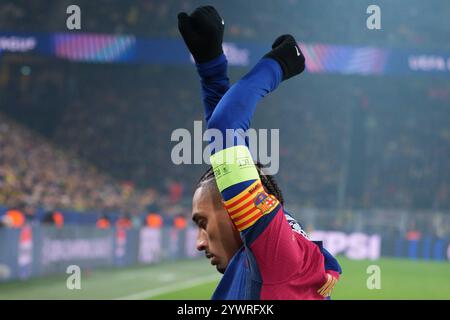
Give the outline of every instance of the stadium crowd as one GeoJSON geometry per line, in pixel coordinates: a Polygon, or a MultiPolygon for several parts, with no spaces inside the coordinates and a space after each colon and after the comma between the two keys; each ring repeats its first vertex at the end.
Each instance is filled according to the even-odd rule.
{"type": "Polygon", "coordinates": [[[50,209],[71,209],[82,211],[95,209],[99,210],[124,212],[132,206],[138,210],[143,210],[155,201],[156,195],[155,191],[151,189],[136,192],[131,184],[120,184],[107,175],[101,173],[93,166],[81,161],[77,157],[56,148],[42,137],[0,114],[0,203],[9,207],[28,206],[50,209]]]}
{"type": "MultiPolygon", "coordinates": [[[[302,91],[287,85],[261,104],[255,120],[255,128],[280,128],[280,167],[278,178],[289,204],[326,208],[338,206],[357,208],[370,208],[374,207],[448,209],[450,205],[448,165],[450,135],[448,128],[449,115],[444,106],[449,98],[449,92],[445,85],[428,79],[420,79],[390,86],[383,85],[397,80],[342,78],[335,76],[326,79],[307,76],[308,80],[301,83],[302,91]],[[339,193],[343,190],[343,200],[339,203],[339,193]],[[290,119],[296,119],[296,125],[290,125],[290,119]],[[318,94],[319,87],[328,94],[318,94]],[[339,104],[335,99],[339,95],[339,104]]],[[[99,170],[128,185],[130,181],[137,191],[150,189],[161,195],[179,192],[178,198],[188,207],[192,189],[205,166],[192,164],[188,170],[171,162],[171,150],[177,142],[171,141],[171,133],[178,128],[186,128],[193,134],[193,120],[203,120],[198,81],[194,73],[183,67],[139,66],[112,66],[78,65],[70,67],[54,66],[36,68],[24,92],[13,92],[22,87],[15,82],[4,93],[5,99],[4,108],[12,118],[33,120],[25,124],[40,131],[57,146],[95,165],[99,170]],[[42,75],[49,72],[66,74],[69,79],[61,88],[64,98],[51,94],[54,84],[50,81],[48,91],[42,88],[42,75]],[[26,117],[28,111],[45,100],[50,106],[55,98],[53,105],[61,115],[56,119],[34,116],[26,117]],[[36,91],[50,93],[33,101],[17,101],[16,96],[39,96],[36,91]]],[[[120,183],[103,191],[85,191],[84,195],[90,194],[89,205],[103,208],[124,207],[118,204],[122,188],[120,183]]],[[[236,80],[244,70],[231,68],[230,77],[236,80]]],[[[80,198],[82,193],[71,189],[70,201],[80,198]]],[[[74,178],[77,186],[86,178],[74,178]]],[[[55,189],[59,182],[47,186],[55,189]]],[[[63,196],[59,204],[63,204],[67,196],[63,196]]],[[[75,165],[65,165],[67,171],[75,165]]],[[[78,203],[75,208],[88,206],[78,203]]],[[[27,158],[22,155],[15,158],[27,158]]]]}
{"type": "MultiPolygon", "coordinates": [[[[34,208],[129,213],[142,213],[157,209],[170,216],[189,212],[191,191],[205,165],[179,166],[172,163],[171,150],[176,143],[169,140],[174,129],[185,128],[192,132],[194,120],[203,120],[198,79],[192,68],[181,66],[72,64],[59,61],[42,59],[7,62],[1,61],[7,66],[0,81],[1,102],[0,115],[0,205],[30,210],[34,208]],[[23,65],[28,65],[28,72],[23,72],[23,65]]],[[[286,84],[262,103],[255,118],[255,128],[280,128],[280,168],[278,179],[288,204],[305,207],[362,209],[383,208],[450,210],[450,140],[448,104],[450,92],[446,81],[425,78],[391,79],[384,78],[305,75],[300,81],[286,84]]],[[[236,12],[237,0],[217,5],[227,18],[227,37],[236,40],[272,41],[275,36],[295,26],[294,34],[305,42],[322,42],[367,44],[367,29],[351,27],[356,23],[365,24],[364,10],[362,21],[345,17],[361,9],[361,4],[349,5],[347,1],[333,0],[325,7],[319,2],[290,0],[278,8],[280,12],[273,14],[273,1],[259,1],[256,12],[254,4],[238,2],[242,9],[236,12]],[[313,27],[324,10],[332,10],[334,19],[319,28],[313,27]],[[274,18],[282,14],[286,18],[281,21],[274,18]]],[[[84,32],[129,33],[146,36],[178,37],[175,14],[182,10],[190,11],[198,1],[164,1],[104,2],[80,1],[84,32]]],[[[394,22],[389,11],[382,12],[391,31],[371,36],[371,44],[403,46],[421,46],[445,48],[447,44],[436,40],[444,37],[444,23],[427,24],[445,11],[436,10],[432,15],[419,1],[413,1],[394,22]],[[414,24],[408,23],[420,14],[427,17],[414,24]],[[424,37],[431,32],[435,37],[424,37]]],[[[42,1],[5,0],[0,5],[0,29],[7,31],[64,31],[68,1],[60,1],[42,11],[42,1]]],[[[243,74],[244,69],[232,68],[229,77],[234,81],[243,74]]]]}
{"type": "MultiPolygon", "coordinates": [[[[235,40],[247,40],[270,41],[288,29],[304,42],[328,42],[342,44],[368,45],[432,47],[437,48],[449,47],[447,39],[447,14],[445,8],[446,3],[433,1],[432,4],[418,0],[394,3],[388,0],[377,1],[377,5],[381,8],[382,20],[382,29],[390,31],[374,33],[366,28],[367,7],[373,3],[368,1],[334,0],[321,1],[309,0],[289,0],[277,5],[272,0],[242,2],[237,0],[232,0],[215,4],[227,20],[227,38],[235,40]]],[[[198,0],[190,0],[176,1],[172,0],[158,1],[143,0],[135,1],[98,1],[80,0],[76,3],[81,7],[83,31],[122,34],[126,33],[147,36],[161,36],[178,37],[177,25],[173,23],[179,11],[192,11],[195,7],[206,4],[198,0]]],[[[41,0],[31,2],[23,0],[5,0],[0,3],[0,29],[7,31],[66,31],[66,8],[73,3],[69,0],[49,2],[41,0]]]]}

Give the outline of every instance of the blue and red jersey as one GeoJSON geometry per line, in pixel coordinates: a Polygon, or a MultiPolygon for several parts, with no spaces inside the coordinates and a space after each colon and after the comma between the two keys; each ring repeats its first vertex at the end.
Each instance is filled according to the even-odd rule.
{"type": "Polygon", "coordinates": [[[324,256],[319,246],[300,233],[293,230],[287,220],[282,206],[275,198],[264,191],[260,181],[256,181],[237,196],[224,203],[236,227],[240,230],[244,245],[235,255],[229,263],[223,277],[213,295],[213,299],[309,299],[324,299],[329,291],[325,291],[322,295],[319,289],[327,283],[331,290],[334,280],[329,280],[330,271],[325,270],[324,256]],[[264,198],[265,206],[263,210],[259,209],[261,198],[264,198]]]}
{"type": "Polygon", "coordinates": [[[203,100],[208,128],[216,129],[224,134],[222,144],[211,144],[211,162],[213,166],[216,180],[229,216],[242,238],[243,245],[230,261],[220,282],[213,295],[212,299],[327,299],[337,280],[341,271],[338,263],[320,244],[309,240],[305,234],[296,229],[297,225],[275,197],[264,189],[248,150],[246,138],[239,134],[235,136],[231,146],[227,145],[226,130],[230,129],[246,131],[249,127],[257,104],[263,97],[278,87],[282,78],[282,70],[275,60],[264,58],[238,82],[230,87],[226,72],[227,64],[226,57],[222,55],[212,61],[202,64],[197,64],[197,69],[201,78],[203,100]],[[244,150],[244,156],[229,163],[220,163],[214,160],[220,153],[230,153],[244,150]],[[224,146],[222,151],[217,145],[224,146]]]}

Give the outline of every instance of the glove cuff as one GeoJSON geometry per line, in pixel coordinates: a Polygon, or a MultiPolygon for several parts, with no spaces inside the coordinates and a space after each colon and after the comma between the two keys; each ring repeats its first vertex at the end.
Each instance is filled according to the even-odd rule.
{"type": "Polygon", "coordinates": [[[200,50],[192,54],[194,58],[195,62],[199,64],[206,63],[218,57],[223,54],[223,50],[221,46],[219,47],[221,48],[210,48],[207,50],[200,50]]]}
{"type": "Polygon", "coordinates": [[[202,63],[196,63],[197,72],[203,80],[207,81],[212,79],[226,77],[227,71],[227,66],[228,62],[225,55],[222,53],[217,57],[209,61],[202,63]]]}

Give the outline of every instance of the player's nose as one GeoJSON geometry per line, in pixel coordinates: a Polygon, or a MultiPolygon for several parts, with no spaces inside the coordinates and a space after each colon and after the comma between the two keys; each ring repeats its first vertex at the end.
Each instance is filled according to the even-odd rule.
{"type": "Polygon", "coordinates": [[[198,251],[203,251],[207,249],[207,241],[203,231],[201,230],[197,236],[196,247],[198,251]]]}
{"type": "Polygon", "coordinates": [[[198,251],[202,251],[206,250],[207,246],[206,240],[197,240],[197,242],[196,246],[198,251]]]}

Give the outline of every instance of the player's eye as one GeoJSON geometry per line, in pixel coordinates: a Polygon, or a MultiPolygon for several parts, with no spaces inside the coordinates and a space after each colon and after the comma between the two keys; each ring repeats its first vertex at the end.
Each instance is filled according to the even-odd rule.
{"type": "Polygon", "coordinates": [[[206,229],[206,220],[204,219],[199,219],[197,224],[199,228],[204,229],[206,229]]]}

